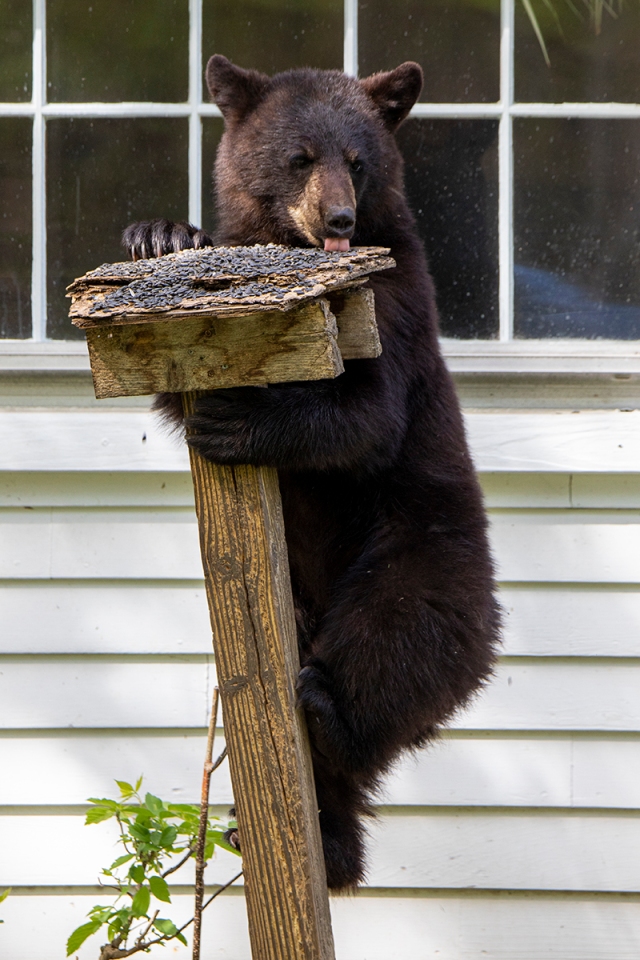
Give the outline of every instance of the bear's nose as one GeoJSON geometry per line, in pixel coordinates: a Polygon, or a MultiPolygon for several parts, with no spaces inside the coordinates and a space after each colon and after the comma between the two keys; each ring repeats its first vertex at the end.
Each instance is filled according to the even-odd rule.
{"type": "Polygon", "coordinates": [[[332,236],[337,237],[350,237],[354,230],[356,218],[355,211],[349,207],[330,206],[325,212],[324,219],[325,226],[332,236]]]}

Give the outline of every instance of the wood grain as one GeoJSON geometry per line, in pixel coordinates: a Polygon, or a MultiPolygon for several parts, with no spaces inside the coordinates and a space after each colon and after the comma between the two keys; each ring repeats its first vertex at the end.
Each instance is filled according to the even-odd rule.
{"type": "MultiPolygon", "coordinates": [[[[303,717],[295,704],[295,680],[300,669],[277,474],[274,469],[248,466],[230,467],[211,464],[192,451],[191,461],[203,561],[238,822],[243,852],[248,916],[253,955],[256,960],[332,960],[334,954],[326,882],[309,749],[303,717]]],[[[186,414],[193,408],[193,395],[183,398],[186,414]]]]}
{"type": "Polygon", "coordinates": [[[338,329],[338,346],[343,360],[355,359],[380,356],[382,350],[375,315],[375,299],[373,291],[366,286],[357,289],[335,294],[329,296],[330,307],[336,318],[338,329]]]}
{"type": "Polygon", "coordinates": [[[93,328],[86,330],[96,396],[100,398],[141,395],[164,391],[175,392],[302,380],[328,379],[338,376],[344,369],[337,341],[338,331],[335,319],[326,300],[322,299],[289,312],[252,313],[241,317],[223,318],[204,317],[187,318],[178,323],[174,321],[93,328]]]}

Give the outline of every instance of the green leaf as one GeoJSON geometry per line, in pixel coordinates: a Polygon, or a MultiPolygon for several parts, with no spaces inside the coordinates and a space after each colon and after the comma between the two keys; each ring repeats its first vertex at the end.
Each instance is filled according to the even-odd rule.
{"type": "Polygon", "coordinates": [[[154,926],[162,935],[173,937],[178,933],[178,929],[170,919],[158,918],[154,922],[154,926]]]}
{"type": "Polygon", "coordinates": [[[114,811],[103,806],[97,806],[90,809],[87,813],[85,821],[85,825],[88,825],[106,821],[114,816],[114,811]]]}
{"type": "Polygon", "coordinates": [[[143,775],[140,775],[140,776],[136,782],[135,789],[136,793],[138,792],[142,784],[143,780],[143,775]]]}
{"type": "Polygon", "coordinates": [[[135,822],[141,824],[150,824],[154,822],[154,816],[150,810],[145,806],[135,807],[135,822]]]}
{"type": "Polygon", "coordinates": [[[145,797],[145,805],[156,817],[162,812],[163,808],[163,802],[159,798],[155,796],[148,792],[145,797]]]}
{"type": "Polygon", "coordinates": [[[145,878],[145,874],[143,866],[136,864],[129,869],[128,874],[131,879],[136,883],[141,884],[145,878]]]}
{"type": "Polygon", "coordinates": [[[177,939],[186,946],[187,946],[187,941],[185,937],[182,933],[178,932],[175,935],[176,939],[177,939]]]}
{"type": "Polygon", "coordinates": [[[110,906],[95,905],[88,913],[92,920],[101,924],[106,922],[110,919],[114,912],[114,908],[110,906]]]}
{"type": "Polygon", "coordinates": [[[82,925],[72,932],[67,942],[67,957],[80,947],[81,944],[98,930],[102,925],[101,921],[92,921],[82,925]]]}
{"type": "Polygon", "coordinates": [[[113,940],[114,936],[121,932],[125,926],[125,925],[130,923],[132,919],[130,909],[124,908],[117,911],[110,919],[110,923],[108,929],[108,935],[110,940],[113,940]]]}
{"type": "Polygon", "coordinates": [[[122,865],[134,858],[134,854],[126,854],[119,857],[110,865],[109,869],[113,870],[122,865]]]}
{"type": "Polygon", "coordinates": [[[3,902],[7,897],[10,893],[12,888],[7,888],[4,892],[0,894],[0,902],[3,902]]]}
{"type": "Polygon", "coordinates": [[[125,781],[115,780],[115,781],[119,788],[122,796],[125,799],[127,799],[134,795],[135,789],[132,785],[125,781]]]}
{"type": "Polygon", "coordinates": [[[149,908],[150,900],[150,889],[143,885],[134,896],[131,908],[132,913],[134,917],[139,917],[146,916],[149,908]]]}
{"type": "Polygon", "coordinates": [[[143,842],[148,842],[150,836],[150,832],[147,828],[136,823],[129,824],[129,831],[134,838],[139,841],[143,842]]]}
{"type": "Polygon", "coordinates": [[[153,876],[149,878],[149,885],[154,896],[159,900],[165,902],[171,902],[170,894],[168,886],[165,880],[159,876],[153,876]]]}
{"type": "Polygon", "coordinates": [[[176,827],[172,825],[169,825],[164,828],[161,834],[159,842],[160,846],[166,849],[168,849],[172,847],[178,835],[178,831],[176,827]]]}
{"type": "Polygon", "coordinates": [[[194,805],[184,804],[173,804],[171,803],[167,805],[167,809],[171,812],[183,816],[192,816],[199,820],[200,808],[194,805]]]}

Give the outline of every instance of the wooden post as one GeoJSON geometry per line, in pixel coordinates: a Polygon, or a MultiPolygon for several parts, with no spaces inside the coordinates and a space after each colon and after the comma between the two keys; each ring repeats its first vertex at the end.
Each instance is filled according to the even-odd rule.
{"type": "MultiPolygon", "coordinates": [[[[295,680],[300,669],[277,473],[273,468],[213,465],[191,450],[191,462],[206,587],[243,860],[250,937],[254,960],[333,960],[334,954],[328,898],[309,748],[304,721],[295,705],[295,680]]],[[[192,393],[182,399],[187,413],[194,402],[192,393]]]]}
{"type": "MultiPolygon", "coordinates": [[[[327,887],[310,753],[304,717],[296,707],[295,685],[300,666],[277,471],[267,467],[214,465],[190,450],[201,550],[242,852],[250,937],[254,960],[334,960],[327,887]]],[[[334,377],[343,372],[343,358],[376,357],[380,352],[372,292],[361,285],[369,272],[394,266],[384,249],[362,248],[344,256],[315,251],[257,247],[192,251],[133,264],[106,265],[71,284],[73,322],[87,331],[96,397],[139,395],[164,390],[182,393],[185,415],[193,412],[197,389],[334,377]]]]}

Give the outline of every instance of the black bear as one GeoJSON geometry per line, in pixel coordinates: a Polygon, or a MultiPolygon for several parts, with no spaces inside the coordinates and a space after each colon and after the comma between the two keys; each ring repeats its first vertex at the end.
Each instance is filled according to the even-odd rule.
{"type": "MultiPolygon", "coordinates": [[[[379,359],[346,361],[344,374],[333,380],[214,391],[202,398],[190,422],[196,433],[189,442],[212,462],[269,464],[278,468],[301,655],[298,696],[308,718],[328,882],[333,890],[354,887],[364,876],[363,823],[381,777],[402,750],[423,746],[490,675],[500,627],[481,495],[469,455],[457,399],[439,349],[434,292],[423,250],[403,190],[403,163],[393,135],[420,94],[423,72],[414,62],[360,81],[337,72],[300,68],[271,77],[237,67],[218,54],[210,59],[206,72],[209,89],[226,122],[214,169],[219,223],[214,239],[190,225],[158,220],[130,225],[122,238],[132,257],[152,256],[200,245],[274,243],[344,251],[350,244],[388,246],[398,266],[370,278],[383,350],[379,359]]],[[[170,395],[157,402],[167,416],[181,416],[170,395]]]]}

